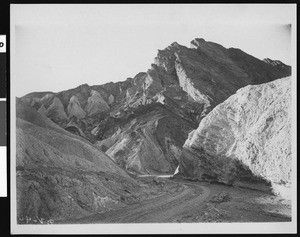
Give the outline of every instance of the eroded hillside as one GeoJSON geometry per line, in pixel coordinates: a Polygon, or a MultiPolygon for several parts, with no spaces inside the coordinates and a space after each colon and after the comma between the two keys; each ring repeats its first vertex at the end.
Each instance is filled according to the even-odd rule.
{"type": "Polygon", "coordinates": [[[139,190],[140,188],[136,181],[132,178],[105,154],[92,144],[84,139],[66,131],[59,127],[46,117],[42,115],[25,103],[17,101],[17,158],[16,162],[17,176],[17,206],[18,216],[26,216],[31,218],[56,219],[60,219],[83,216],[92,213],[106,211],[118,207],[124,206],[127,201],[128,192],[133,192],[139,190]]]}
{"type": "Polygon", "coordinates": [[[42,114],[46,116],[66,130],[82,137],[97,145],[122,167],[136,173],[173,173],[177,167],[183,143],[187,139],[188,133],[197,127],[202,118],[206,116],[214,107],[225,100],[240,88],[248,85],[259,84],[267,82],[290,75],[291,68],[277,60],[266,59],[262,61],[238,49],[231,48],[227,49],[220,45],[197,38],[192,41],[190,48],[181,45],[175,42],[163,50],[159,50],[150,69],[146,72],[140,72],[134,77],[122,82],[91,86],[84,84],[76,88],[56,93],[47,92],[43,93],[31,93],[21,98],[26,101],[42,114]]]}

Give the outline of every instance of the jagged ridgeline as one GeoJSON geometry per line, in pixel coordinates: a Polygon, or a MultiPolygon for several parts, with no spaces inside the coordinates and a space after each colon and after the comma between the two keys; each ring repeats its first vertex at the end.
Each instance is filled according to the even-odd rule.
{"type": "Polygon", "coordinates": [[[76,88],[57,93],[47,92],[38,92],[29,94],[21,98],[40,113],[45,115],[58,125],[66,130],[90,141],[124,169],[139,173],[172,173],[178,165],[183,144],[192,130],[196,129],[199,123],[215,106],[224,101],[241,87],[269,82],[279,78],[291,75],[291,67],[277,60],[266,59],[262,61],[238,49],[232,48],[227,49],[220,45],[212,42],[207,42],[203,39],[194,39],[189,48],[175,42],[163,50],[159,50],[156,58],[148,71],[139,73],[133,78],[129,78],[125,81],[92,86],[84,84],[76,88]]]}

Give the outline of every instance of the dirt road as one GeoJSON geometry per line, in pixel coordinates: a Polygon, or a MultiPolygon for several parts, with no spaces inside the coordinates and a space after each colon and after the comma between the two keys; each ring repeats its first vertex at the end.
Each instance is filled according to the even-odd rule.
{"type": "Polygon", "coordinates": [[[183,213],[188,212],[193,209],[198,205],[202,203],[208,197],[210,193],[210,189],[206,187],[199,187],[191,185],[186,184],[182,184],[175,190],[170,190],[164,195],[158,198],[153,199],[144,201],[134,206],[131,206],[124,209],[113,212],[103,216],[105,222],[122,223],[137,223],[141,222],[148,223],[158,223],[169,222],[170,219],[183,213]]]}
{"type": "Polygon", "coordinates": [[[145,200],[138,201],[135,203],[119,209],[97,214],[74,220],[63,221],[63,223],[148,223],[195,222],[243,222],[254,221],[258,222],[273,221],[290,221],[290,204],[282,201],[282,200],[271,195],[258,191],[239,189],[222,185],[212,185],[188,181],[164,179],[159,178],[158,185],[162,186],[158,189],[156,189],[157,195],[145,200]]]}

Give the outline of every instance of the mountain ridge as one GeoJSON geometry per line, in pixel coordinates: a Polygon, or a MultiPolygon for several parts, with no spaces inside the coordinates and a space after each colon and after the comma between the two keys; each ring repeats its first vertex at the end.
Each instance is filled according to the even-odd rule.
{"type": "MultiPolygon", "coordinates": [[[[128,137],[130,144],[138,143],[143,148],[140,152],[151,155],[151,151],[157,151],[160,158],[156,162],[168,162],[147,172],[157,172],[169,173],[174,172],[179,163],[183,143],[188,137],[188,133],[219,104],[223,102],[241,88],[249,85],[266,83],[285,76],[289,76],[292,68],[276,60],[260,60],[238,49],[232,48],[226,48],[219,44],[212,42],[208,42],[200,38],[192,39],[190,48],[174,42],[163,50],[159,50],[153,62],[147,72],[139,72],[132,78],[128,78],[124,81],[114,83],[110,82],[102,85],[93,85],[83,84],[75,88],[55,93],[30,93],[20,99],[25,100],[38,110],[42,105],[47,109],[53,98],[57,98],[61,103],[67,115],[71,99],[74,95],[78,100],[78,110],[83,109],[86,115],[81,111],[79,117],[58,121],[55,117],[47,116],[63,128],[80,136],[94,144],[98,145],[111,155],[111,159],[117,159],[123,167],[131,167],[130,162],[134,160],[152,167],[152,155],[147,159],[142,159],[139,152],[133,150],[128,153],[128,161],[113,154],[123,154],[122,141],[116,138],[121,136],[128,137]],[[181,139],[171,134],[172,127],[166,125],[170,121],[176,127],[178,123],[183,128],[179,128],[181,139]],[[149,122],[151,119],[164,128],[165,134],[169,134],[164,141],[158,137],[162,136],[161,131],[155,126],[149,122]],[[96,93],[100,99],[95,100],[93,109],[87,109],[91,103],[91,95],[96,93]],[[146,144],[153,144],[152,148],[146,148],[146,144]],[[133,119],[142,119],[144,124],[133,119]],[[140,134],[132,137],[127,134],[140,134]],[[167,170],[163,167],[172,167],[167,170]],[[43,101],[40,97],[46,97],[43,101]],[[161,120],[161,112],[164,116],[161,120]],[[117,149],[114,153],[111,149],[117,149]],[[170,115],[167,110],[172,111],[170,115]]],[[[134,172],[146,172],[143,167],[134,168],[134,172]]]]}
{"type": "MultiPolygon", "coordinates": [[[[57,92],[46,91],[42,92],[31,92],[23,96],[19,97],[20,98],[29,98],[33,96],[38,98],[43,97],[41,96],[49,93],[56,94],[64,92],[71,90],[75,90],[76,88],[83,87],[90,87],[94,88],[98,86],[99,85],[93,84],[95,85],[88,85],[87,83],[83,83],[72,89],[68,89],[57,92]]],[[[228,50],[235,51],[242,51],[242,50],[238,48],[230,47],[226,48],[221,45],[211,41],[206,41],[202,38],[196,38],[190,42],[191,46],[193,44],[192,42],[198,42],[198,41],[207,43],[211,43],[222,47],[228,50]]],[[[286,66],[286,64],[285,64],[279,60],[275,59],[273,60],[269,58],[265,58],[261,60],[251,55],[250,56],[258,60],[272,65],[272,62],[278,63],[283,66],[286,66]]],[[[124,83],[129,80],[130,81],[134,78],[127,78],[127,79],[115,82],[107,82],[103,84],[100,84],[103,86],[113,84],[120,84],[124,83]]],[[[181,47],[189,48],[187,46],[181,45],[179,44],[175,41],[164,49],[163,50],[159,49],[156,51],[160,52],[165,50],[169,48],[171,48],[171,46],[178,45],[181,47]]],[[[141,73],[146,73],[144,72],[139,72],[136,76],[141,73]]],[[[154,57],[157,58],[157,57],[158,56],[154,57]]]]}

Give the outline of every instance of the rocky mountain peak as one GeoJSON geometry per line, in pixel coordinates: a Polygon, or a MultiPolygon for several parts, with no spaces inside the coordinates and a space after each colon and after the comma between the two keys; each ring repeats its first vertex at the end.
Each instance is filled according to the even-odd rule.
{"type": "Polygon", "coordinates": [[[81,88],[89,88],[90,86],[86,83],[82,84],[78,87],[81,88]]]}
{"type": "Polygon", "coordinates": [[[53,93],[48,93],[40,99],[40,101],[44,101],[52,98],[54,95],[53,93]]]}
{"type": "Polygon", "coordinates": [[[96,98],[101,97],[102,98],[99,92],[95,90],[91,90],[90,94],[92,98],[93,97],[96,98]]]}
{"type": "Polygon", "coordinates": [[[87,105],[85,110],[89,116],[99,113],[106,112],[110,110],[110,108],[106,101],[103,99],[99,92],[95,90],[91,90],[90,94],[92,95],[88,98],[88,100],[87,105]]]}
{"type": "Polygon", "coordinates": [[[89,94],[89,93],[91,89],[91,88],[87,83],[83,83],[85,84],[82,84],[73,89],[75,91],[78,93],[82,94],[86,95],[84,94],[89,94]]]}
{"type": "MultiPolygon", "coordinates": [[[[53,101],[54,96],[55,98],[55,94],[51,93],[47,93],[46,95],[39,99],[39,102],[43,104],[45,107],[46,108],[48,108],[51,104],[53,101]]],[[[34,100],[36,98],[33,98],[33,102],[34,100]]]]}
{"type": "Polygon", "coordinates": [[[78,99],[74,94],[70,99],[67,109],[68,117],[71,118],[73,116],[80,119],[85,117],[86,115],[86,114],[81,107],[81,106],[78,99]]]}
{"type": "Polygon", "coordinates": [[[57,123],[59,123],[63,121],[67,120],[67,116],[64,109],[63,105],[61,101],[58,97],[54,97],[54,98],[51,104],[47,110],[46,112],[46,116],[50,118],[53,121],[57,123]]]}
{"type": "Polygon", "coordinates": [[[69,103],[79,103],[77,96],[73,95],[70,99],[69,103]]]}
{"type": "Polygon", "coordinates": [[[263,61],[273,66],[282,66],[286,64],[283,63],[279,60],[273,60],[268,58],[264,58],[266,59],[263,59],[263,61]]]}
{"type": "Polygon", "coordinates": [[[190,42],[190,48],[195,48],[196,49],[202,44],[206,42],[203,38],[196,38],[190,42]]]}
{"type": "Polygon", "coordinates": [[[172,43],[171,44],[172,47],[176,47],[180,46],[176,41],[172,43]]]}

